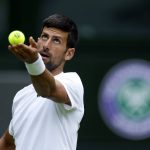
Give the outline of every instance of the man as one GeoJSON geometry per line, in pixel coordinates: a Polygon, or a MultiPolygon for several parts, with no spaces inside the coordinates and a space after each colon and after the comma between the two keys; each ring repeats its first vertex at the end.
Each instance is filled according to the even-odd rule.
{"type": "Polygon", "coordinates": [[[31,36],[29,39],[29,46],[24,44],[9,46],[9,50],[18,58],[24,62],[28,72],[31,77],[32,84],[24,88],[17,93],[14,98],[12,112],[12,119],[10,123],[9,128],[4,134],[0,140],[0,150],[75,150],[76,148],[79,125],[84,113],[83,96],[83,92],[84,92],[82,83],[77,73],[73,72],[64,73],[63,71],[65,63],[73,58],[75,51],[75,46],[78,40],[78,33],[77,28],[75,24],[72,20],[65,16],[58,14],[54,14],[45,19],[43,23],[42,31],[41,35],[36,42],[31,36]]]}

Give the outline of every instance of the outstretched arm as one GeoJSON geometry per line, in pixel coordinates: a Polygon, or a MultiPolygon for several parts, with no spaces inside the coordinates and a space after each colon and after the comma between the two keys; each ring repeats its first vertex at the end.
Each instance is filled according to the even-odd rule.
{"type": "MultiPolygon", "coordinates": [[[[43,72],[39,75],[32,75],[30,74],[32,81],[34,87],[36,91],[39,96],[48,97],[52,99],[54,101],[61,103],[65,103],[70,105],[70,101],[68,97],[67,93],[64,87],[59,81],[54,78],[51,72],[45,68],[44,72],[43,72]]],[[[32,39],[34,38],[29,38],[30,46],[24,45],[26,44],[21,44],[13,46],[9,46],[10,51],[18,58],[24,62],[31,64],[38,60],[39,57],[37,47],[37,43],[32,39]]]]}
{"type": "Polygon", "coordinates": [[[6,130],[2,137],[0,139],[0,150],[15,150],[15,146],[13,137],[9,134],[8,130],[6,130]]]}

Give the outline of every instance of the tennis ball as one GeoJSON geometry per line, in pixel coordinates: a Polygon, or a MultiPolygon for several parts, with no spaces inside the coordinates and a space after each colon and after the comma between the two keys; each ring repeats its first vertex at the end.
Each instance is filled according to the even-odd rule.
{"type": "Polygon", "coordinates": [[[16,31],[13,31],[9,34],[8,39],[8,40],[11,45],[22,44],[25,42],[25,38],[24,34],[20,31],[18,30],[14,30],[16,31]]]}

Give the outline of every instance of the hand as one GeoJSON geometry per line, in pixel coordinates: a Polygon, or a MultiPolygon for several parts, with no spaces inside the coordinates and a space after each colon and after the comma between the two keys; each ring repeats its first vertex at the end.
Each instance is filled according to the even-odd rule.
{"type": "Polygon", "coordinates": [[[31,63],[35,62],[38,58],[38,54],[37,45],[36,41],[32,38],[34,37],[30,37],[29,40],[30,45],[29,46],[25,44],[9,45],[8,48],[17,58],[24,62],[31,63]]]}

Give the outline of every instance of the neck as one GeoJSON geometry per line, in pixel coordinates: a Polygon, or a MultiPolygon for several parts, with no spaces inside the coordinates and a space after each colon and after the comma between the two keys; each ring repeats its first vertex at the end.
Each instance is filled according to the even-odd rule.
{"type": "Polygon", "coordinates": [[[61,73],[61,71],[62,73],[64,69],[64,65],[61,65],[51,70],[49,70],[52,74],[54,76],[61,73]]]}
{"type": "Polygon", "coordinates": [[[64,67],[64,63],[61,64],[56,67],[51,68],[53,67],[50,68],[47,64],[47,67],[46,68],[50,71],[53,76],[54,76],[61,73],[62,71],[63,73],[64,67]]]}
{"type": "Polygon", "coordinates": [[[59,70],[55,69],[57,70],[52,70],[51,72],[53,76],[60,74],[62,71],[63,73],[63,70],[59,70]]]}

